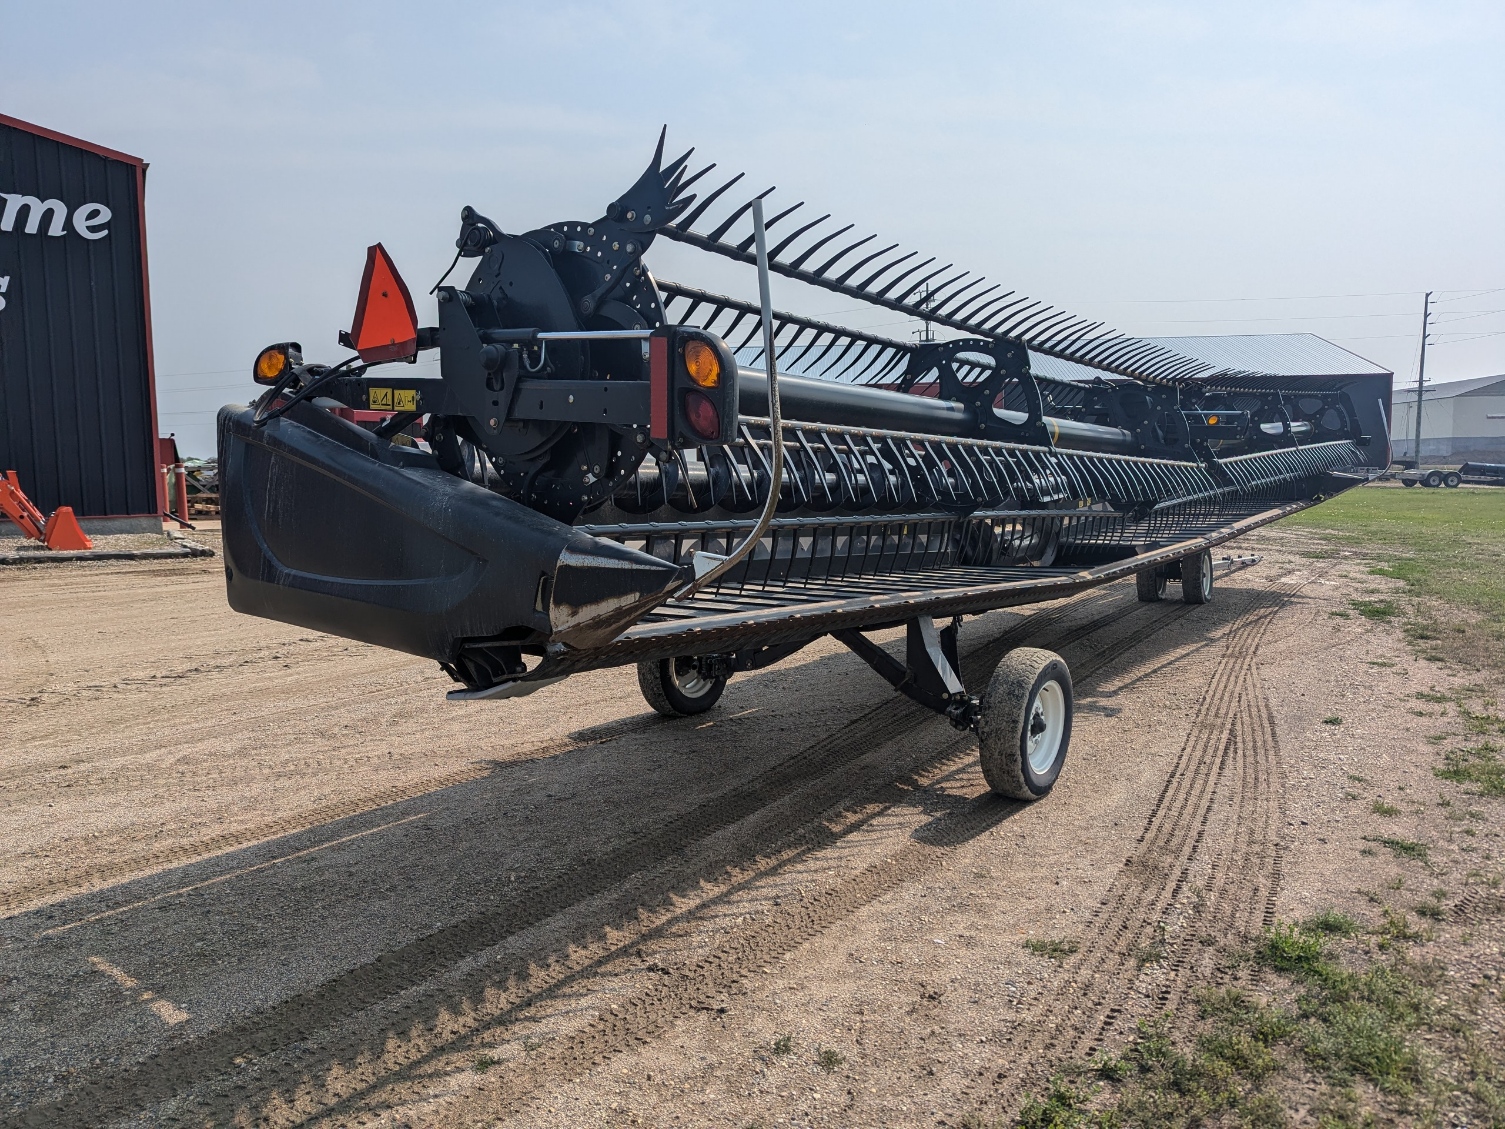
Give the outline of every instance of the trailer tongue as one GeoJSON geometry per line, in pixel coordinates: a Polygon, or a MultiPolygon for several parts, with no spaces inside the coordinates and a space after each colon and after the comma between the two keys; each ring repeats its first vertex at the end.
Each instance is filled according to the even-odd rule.
{"type": "Polygon", "coordinates": [[[270,387],[254,407],[222,409],[219,424],[227,587],[233,608],[436,659],[459,685],[452,698],[512,697],[588,668],[637,663],[645,697],[663,714],[688,715],[713,706],[731,674],[768,664],[829,633],[853,649],[898,689],[980,734],[985,771],[995,790],[1028,800],[1049,791],[1069,745],[1072,690],[1064,662],[1044,652],[1015,652],[980,697],[961,685],[954,646],[961,616],[1065,595],[1136,573],[1141,599],[1160,599],[1172,578],[1193,603],[1212,597],[1213,547],[1379,473],[1388,463],[1382,389],[1358,380],[1298,384],[1270,374],[1222,370],[1045,307],[972,275],[828,226],[829,216],[800,223],[797,204],[761,220],[766,193],[731,209],[721,202],[738,176],[696,200],[685,157],[663,164],[663,138],[648,171],[595,222],[561,222],[514,236],[466,207],[456,257],[477,260],[465,286],[438,286],[439,326],[419,328],[408,290],[380,244],[372,248],[352,330],[340,338],[355,354],[334,367],[305,362],[295,342],[269,347],[256,359],[255,377],[270,387]],[[772,308],[766,298],[770,273],[924,320],[949,332],[947,340],[903,341],[772,308]],[[760,269],[758,302],[654,278],[643,257],[658,237],[760,269]],[[1047,379],[1031,371],[1031,353],[1084,365],[1081,380],[1047,379]],[[905,662],[869,641],[863,631],[906,624],[905,662]],[[399,364],[437,348],[440,376],[415,379],[399,364]],[[335,415],[340,408],[391,413],[369,432],[335,415]]]}

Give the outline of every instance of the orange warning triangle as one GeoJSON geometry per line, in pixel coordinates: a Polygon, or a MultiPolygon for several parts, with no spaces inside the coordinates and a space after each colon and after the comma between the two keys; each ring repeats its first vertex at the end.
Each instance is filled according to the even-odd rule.
{"type": "Polygon", "coordinates": [[[353,346],[365,362],[391,361],[415,356],[417,352],[417,322],[414,304],[408,289],[382,245],[378,243],[369,248],[357,306],[350,335],[353,346]]]}
{"type": "Polygon", "coordinates": [[[59,550],[88,550],[94,547],[92,541],[83,531],[71,507],[67,506],[60,506],[47,521],[44,536],[44,543],[48,549],[59,550]]]}

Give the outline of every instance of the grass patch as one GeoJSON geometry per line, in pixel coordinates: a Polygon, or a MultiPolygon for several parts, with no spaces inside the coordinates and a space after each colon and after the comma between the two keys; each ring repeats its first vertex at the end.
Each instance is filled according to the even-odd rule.
{"type": "Polygon", "coordinates": [[[484,1073],[493,1067],[499,1064],[497,1059],[485,1054],[477,1056],[472,1065],[472,1070],[476,1073],[484,1073]]]}
{"type": "Polygon", "coordinates": [[[1398,858],[1404,858],[1424,862],[1429,862],[1428,849],[1426,844],[1414,841],[1386,837],[1364,836],[1365,841],[1375,843],[1388,849],[1398,858]]]}
{"type": "Polygon", "coordinates": [[[1335,726],[1340,725],[1344,722],[1341,716],[1334,715],[1329,717],[1324,718],[1322,723],[1326,725],[1335,726]]]}
{"type": "Polygon", "coordinates": [[[772,1053],[776,1056],[786,1056],[793,1053],[793,1039],[791,1034],[781,1034],[776,1037],[772,1044],[772,1053]]]}
{"type": "Polygon", "coordinates": [[[1325,533],[1334,547],[1347,547],[1371,558],[1369,573],[1403,582],[1407,595],[1420,600],[1422,606],[1414,613],[1387,599],[1353,601],[1350,606],[1361,615],[1382,619],[1404,614],[1412,641],[1445,657],[1505,669],[1505,569],[1481,566],[1505,557],[1505,490],[1478,488],[1440,492],[1371,487],[1349,490],[1328,502],[1285,519],[1285,524],[1325,533]],[[1426,604],[1448,603],[1467,613],[1461,618],[1437,613],[1426,604]]]}
{"type": "Polygon", "coordinates": [[[843,1065],[846,1061],[843,1056],[833,1049],[829,1048],[821,1048],[816,1059],[816,1065],[825,1073],[833,1073],[843,1065]]]}
{"type": "Polygon", "coordinates": [[[1498,797],[1505,796],[1505,766],[1500,757],[1501,749],[1492,743],[1486,742],[1479,745],[1451,750],[1445,754],[1443,766],[1433,770],[1437,777],[1457,783],[1473,785],[1473,794],[1498,797]]]}
{"type": "Polygon", "coordinates": [[[1065,939],[1046,939],[1028,938],[1023,943],[1024,947],[1032,953],[1057,960],[1061,960],[1079,950],[1079,943],[1073,940],[1065,939]]]}
{"type": "Polygon", "coordinates": [[[1302,922],[1302,929],[1308,933],[1347,937],[1356,936],[1364,931],[1364,926],[1356,920],[1334,910],[1328,909],[1302,922]]]}
{"type": "MultiPolygon", "coordinates": [[[[1390,1124],[1405,1114],[1421,1115],[1417,1123],[1434,1123],[1433,1105],[1454,1087],[1468,1098],[1467,1124],[1499,1124],[1502,1069],[1441,1004],[1435,992],[1439,972],[1397,952],[1378,962],[1369,953],[1362,923],[1330,909],[1298,924],[1277,923],[1239,960],[1260,969],[1254,989],[1226,988],[1199,992],[1194,1020],[1185,1011],[1142,1022],[1123,1048],[1068,1067],[1041,1093],[1028,1099],[1015,1119],[989,1121],[974,1113],[959,1124],[980,1129],[1148,1129],[1152,1127],[1245,1126],[1273,1129],[1289,1124],[1293,1112],[1281,1097],[1297,1101],[1310,1111],[1311,1123],[1329,1129],[1390,1124]],[[1439,1044],[1422,1054],[1422,1032],[1442,1032],[1457,1038],[1445,1078],[1431,1070],[1439,1044]],[[1317,1090],[1292,1099],[1290,1081],[1316,1076],[1317,1090]]],[[[1396,916],[1391,912],[1384,927],[1393,935],[1396,916]]]]}
{"type": "Polygon", "coordinates": [[[1374,619],[1387,619],[1396,615],[1399,609],[1393,600],[1360,600],[1352,599],[1348,602],[1352,608],[1365,618],[1374,619]]]}
{"type": "Polygon", "coordinates": [[[1371,809],[1373,813],[1384,816],[1395,816],[1400,814],[1400,808],[1377,799],[1372,804],[1371,809]]]}

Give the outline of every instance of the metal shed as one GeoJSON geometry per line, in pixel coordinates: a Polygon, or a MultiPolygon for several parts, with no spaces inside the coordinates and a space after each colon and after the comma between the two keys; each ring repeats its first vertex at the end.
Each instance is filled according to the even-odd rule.
{"type": "Polygon", "coordinates": [[[141,159],[0,114],[0,469],[15,469],[31,499],[45,512],[66,504],[97,531],[159,529],[164,502],[156,458],[157,425],[144,216],[145,163],[141,159]]]}
{"type": "MultiPolygon", "coordinates": [[[[1449,464],[1470,461],[1497,463],[1505,461],[1505,374],[1428,384],[1424,390],[1421,449],[1422,460],[1449,464]]],[[[1414,459],[1416,393],[1414,386],[1400,391],[1396,397],[1393,443],[1397,458],[1414,459]]]]}

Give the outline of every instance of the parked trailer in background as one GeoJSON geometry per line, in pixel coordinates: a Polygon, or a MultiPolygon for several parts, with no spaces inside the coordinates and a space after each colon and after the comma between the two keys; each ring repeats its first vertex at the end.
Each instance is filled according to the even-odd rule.
{"type": "Polygon", "coordinates": [[[1455,470],[1450,468],[1412,469],[1403,471],[1397,476],[1404,486],[1411,487],[1418,485],[1433,488],[1443,487],[1454,488],[1464,484],[1475,485],[1505,485],[1505,464],[1466,462],[1455,470]]]}
{"type": "Polygon", "coordinates": [[[979,277],[761,197],[739,202],[736,176],[697,199],[685,156],[664,164],[662,139],[648,171],[594,221],[563,221],[515,235],[466,207],[456,249],[475,266],[465,284],[437,286],[439,325],[419,328],[405,284],[379,244],[371,248],[345,361],[307,362],[296,342],[269,346],[255,361],[255,379],[270,386],[255,406],[223,408],[218,424],[228,598],[235,609],[433,658],[457,682],[456,701],[516,697],[590,668],[635,664],[645,699],[666,716],[710,709],[733,673],[764,667],[830,634],[902,692],[979,735],[984,773],[996,792],[1028,800],[1046,794],[1060,772],[1071,736],[1072,678],[1060,656],[1027,648],[1009,654],[981,693],[961,681],[956,638],[963,616],[1065,596],[1133,574],[1142,601],[1162,600],[1172,580],[1192,604],[1213,598],[1214,548],[1376,475],[1387,465],[1388,385],[1222,370],[1060,312],[979,277]],[[770,275],[939,326],[949,339],[913,342],[772,308],[770,275]],[[748,298],[654,277],[644,256],[658,238],[747,267],[748,298]],[[1092,382],[1048,381],[1030,371],[1030,351],[1091,366],[1092,382]],[[904,626],[903,660],[870,641],[870,632],[904,626]],[[440,376],[420,378],[402,363],[437,348],[440,376]],[[390,413],[373,431],[339,418],[351,410],[390,413]]]}

